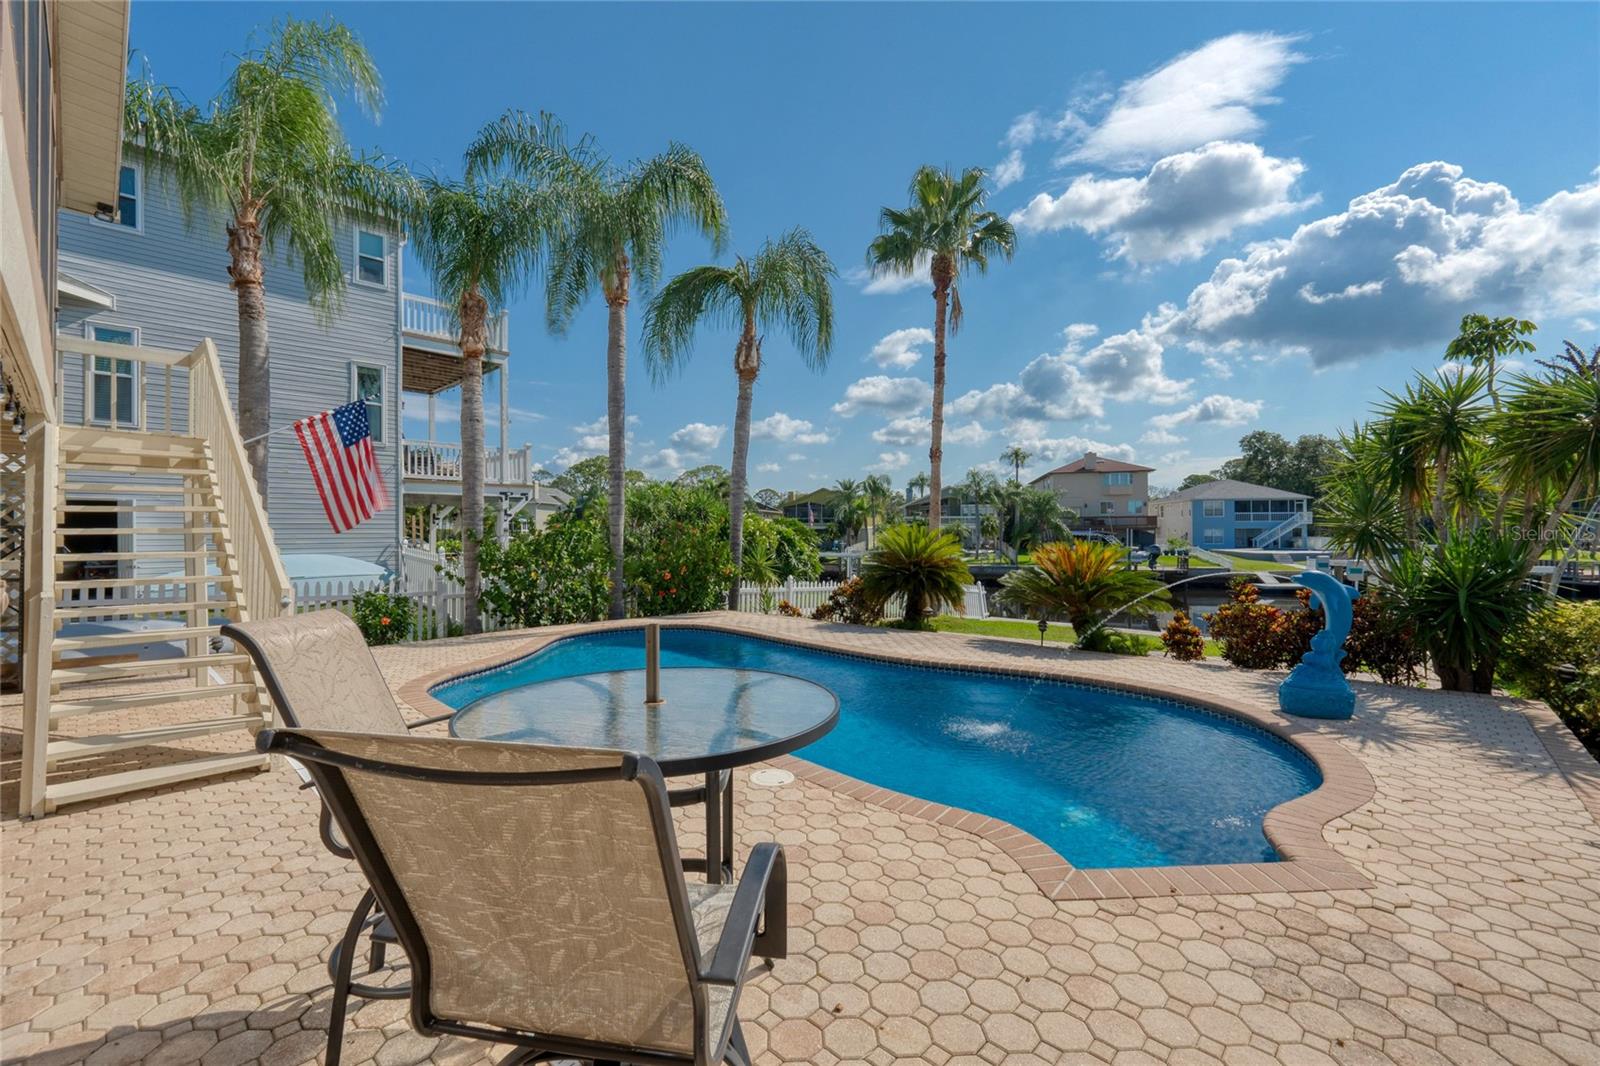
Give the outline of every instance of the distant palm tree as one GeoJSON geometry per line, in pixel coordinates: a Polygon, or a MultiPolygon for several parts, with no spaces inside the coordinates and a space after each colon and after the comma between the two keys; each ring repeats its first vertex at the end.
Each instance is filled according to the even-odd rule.
{"type": "Polygon", "coordinates": [[[1446,359],[1464,361],[1487,372],[1487,389],[1496,410],[1501,406],[1497,386],[1498,362],[1507,355],[1536,352],[1536,345],[1524,338],[1538,329],[1533,322],[1508,316],[1491,319],[1483,314],[1471,313],[1462,317],[1456,338],[1446,348],[1446,359]]]}
{"type": "Polygon", "coordinates": [[[904,598],[906,626],[916,628],[922,626],[929,609],[947,607],[964,614],[965,587],[972,583],[972,576],[962,555],[958,539],[950,532],[937,532],[921,525],[901,524],[885,530],[876,549],[867,555],[863,562],[861,577],[865,591],[880,603],[898,594],[904,598]]]}
{"type": "Polygon", "coordinates": [[[892,483],[886,475],[875,474],[867,477],[862,484],[862,493],[866,503],[867,514],[874,532],[889,515],[894,503],[895,495],[892,483]]]}
{"type": "Polygon", "coordinates": [[[545,115],[537,118],[513,110],[485,127],[468,151],[470,165],[485,168],[505,166],[536,180],[556,176],[575,187],[569,218],[553,245],[547,280],[547,319],[552,331],[563,332],[594,289],[599,289],[608,307],[607,414],[609,437],[609,533],[612,556],[610,618],[622,618],[626,611],[624,566],[626,439],[626,314],[634,276],[646,287],[658,277],[668,235],[686,224],[711,239],[714,251],[720,251],[727,229],[725,207],[702,158],[688,147],[673,142],[664,153],[619,167],[594,151],[588,139],[571,146],[545,115]]]}
{"type": "Polygon", "coordinates": [[[908,480],[907,486],[910,491],[917,493],[918,496],[926,495],[930,482],[929,475],[925,472],[919,472],[908,480]]]}
{"type": "Polygon", "coordinates": [[[1013,467],[1013,485],[1020,485],[1020,469],[1032,458],[1032,454],[1020,446],[1013,444],[1002,452],[1000,458],[1002,462],[1010,463],[1013,467]]]}
{"type": "Polygon", "coordinates": [[[913,276],[925,261],[929,267],[935,304],[933,385],[930,457],[930,497],[929,528],[937,529],[941,523],[941,475],[943,415],[946,368],[946,331],[957,332],[964,317],[956,280],[968,269],[985,272],[991,255],[998,254],[1009,260],[1015,252],[1015,230],[1003,216],[983,208],[988,193],[983,169],[973,167],[957,177],[949,171],[925,165],[916,172],[910,184],[910,205],[902,210],[884,207],[880,217],[880,235],[870,244],[867,259],[872,269],[913,276]]]}
{"type": "Polygon", "coordinates": [[[423,179],[424,201],[414,221],[416,254],[431,275],[437,296],[455,315],[463,364],[461,387],[460,434],[462,445],[462,566],[465,595],[464,629],[469,634],[480,632],[478,540],[484,523],[484,421],[482,364],[487,345],[487,324],[490,311],[505,307],[528,283],[561,216],[560,194],[511,179],[492,181],[470,177],[462,181],[433,178],[423,179]]]}
{"type": "Polygon", "coordinates": [[[660,381],[688,359],[695,330],[704,320],[740,328],[733,361],[737,382],[730,498],[730,540],[733,560],[729,610],[736,610],[742,575],[744,512],[753,389],[761,368],[763,332],[770,327],[783,328],[804,362],[815,370],[824,367],[832,347],[833,317],[831,281],[836,272],[831,260],[804,229],[795,228],[775,241],[766,242],[751,261],[739,256],[731,267],[703,266],[689,270],[666,284],[651,303],[645,316],[644,343],[652,374],[660,381]]]}
{"type": "Polygon", "coordinates": [[[267,497],[271,396],[264,258],[281,243],[297,263],[308,296],[321,317],[330,318],[342,302],[347,270],[334,207],[390,224],[405,218],[414,203],[415,186],[404,168],[380,157],[355,154],[348,144],[336,116],[335,97],[348,93],[362,110],[375,116],[382,104],[381,78],[369,53],[354,32],[332,18],[319,22],[287,18],[275,24],[264,45],[239,56],[221,91],[203,107],[191,103],[176,90],[144,78],[130,80],[125,91],[124,137],[152,162],[146,173],[157,185],[172,180],[189,219],[198,208],[227,212],[228,275],[236,296],[239,329],[238,420],[250,465],[264,504],[267,497]]]}

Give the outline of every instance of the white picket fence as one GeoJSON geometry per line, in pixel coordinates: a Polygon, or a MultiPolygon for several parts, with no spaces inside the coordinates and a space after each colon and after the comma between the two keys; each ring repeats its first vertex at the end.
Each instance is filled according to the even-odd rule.
{"type": "MultiPolygon", "coordinates": [[[[766,611],[769,601],[774,610],[779,601],[786,601],[809,616],[816,608],[827,602],[840,583],[827,581],[799,582],[791,580],[764,590],[748,584],[741,584],[738,610],[745,612],[761,613],[766,611]]],[[[987,617],[986,591],[982,585],[966,585],[965,612],[967,617],[980,618],[987,617]]],[[[903,603],[897,597],[885,606],[885,620],[897,620],[903,617],[903,603]]]]}
{"type": "MultiPolygon", "coordinates": [[[[425,584],[420,581],[408,589],[398,583],[325,581],[297,582],[296,611],[301,612],[331,608],[351,613],[356,595],[367,591],[380,590],[409,599],[414,607],[411,631],[405,639],[413,641],[437,639],[462,632],[465,618],[465,592],[460,586],[446,581],[441,575],[431,574],[425,584]]],[[[480,613],[483,632],[489,632],[501,628],[490,613],[480,613]]]]}

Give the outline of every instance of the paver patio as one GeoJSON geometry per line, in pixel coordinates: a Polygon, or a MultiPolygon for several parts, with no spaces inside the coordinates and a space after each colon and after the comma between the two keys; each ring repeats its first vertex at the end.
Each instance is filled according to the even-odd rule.
{"type": "MultiPolygon", "coordinates": [[[[1106,1063],[1600,1063],[1600,771],[1541,704],[1359,684],[1358,717],[1316,729],[1371,774],[1372,798],[1320,832],[1358,887],[1298,892],[1148,895],[1142,898],[1052,900],[1012,854],[987,838],[808,779],[767,789],[738,774],[741,840],[777,839],[788,849],[792,956],[752,980],[739,1009],[757,1062],[1106,1063]]],[[[288,1064],[320,1060],[330,992],[323,961],[363,886],[358,872],[323,850],[315,835],[316,802],[286,768],[71,809],[33,823],[14,818],[18,711],[14,695],[5,705],[0,1052],[6,1062],[288,1064]]],[[[870,630],[748,615],[711,615],[696,620],[914,661],[1011,668],[1197,696],[1272,716],[1279,676],[1153,659],[1099,656],[993,638],[870,630]]],[[[504,1057],[473,1043],[423,1040],[408,1029],[404,1003],[353,1001],[347,1063],[480,1062],[504,1057]]],[[[447,667],[510,654],[565,631],[538,631],[376,650],[395,689],[447,667]]],[[[695,824],[680,825],[686,851],[699,846],[695,824]]]]}

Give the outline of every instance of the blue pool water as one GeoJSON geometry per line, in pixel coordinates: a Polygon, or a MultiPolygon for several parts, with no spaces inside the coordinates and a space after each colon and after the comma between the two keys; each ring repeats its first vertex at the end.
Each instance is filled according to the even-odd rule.
{"type": "MultiPolygon", "coordinates": [[[[1028,831],[1080,868],[1271,861],[1278,858],[1261,831],[1265,812],[1320,785],[1320,775],[1309,759],[1287,742],[1235,719],[1174,702],[1072,684],[1008,676],[920,668],[819,652],[768,641],[707,630],[663,629],[663,667],[738,667],[792,674],[830,688],[840,700],[839,724],[830,734],[796,754],[812,762],[889,789],[989,815],[1028,831]]],[[[594,672],[643,668],[643,630],[616,630],[564,639],[514,664],[435,688],[435,697],[457,710],[489,695],[538,681],[594,672]]]]}

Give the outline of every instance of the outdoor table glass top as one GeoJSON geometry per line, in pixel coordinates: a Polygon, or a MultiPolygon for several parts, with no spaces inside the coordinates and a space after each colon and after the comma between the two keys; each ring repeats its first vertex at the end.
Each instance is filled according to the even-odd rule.
{"type": "Polygon", "coordinates": [[[449,725],[452,735],[469,739],[617,749],[649,755],[667,776],[704,773],[745,765],[800,748],[826,734],[838,720],[838,700],[829,689],[791,675],[756,670],[688,667],[660,671],[660,705],[646,705],[646,670],[600,672],[538,682],[485,696],[457,712],[449,725]]]}

